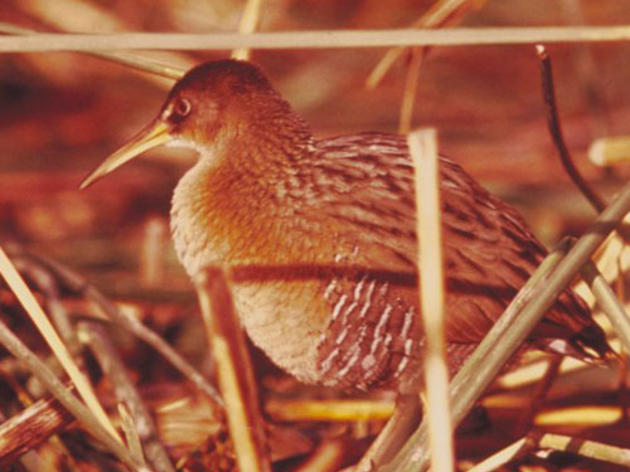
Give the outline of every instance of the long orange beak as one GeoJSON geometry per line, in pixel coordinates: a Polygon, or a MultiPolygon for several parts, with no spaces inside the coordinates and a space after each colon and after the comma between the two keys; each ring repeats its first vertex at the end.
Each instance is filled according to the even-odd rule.
{"type": "Polygon", "coordinates": [[[93,171],[84,179],[79,188],[84,189],[122,165],[145,151],[165,143],[172,139],[169,133],[170,129],[169,125],[158,118],[134,137],[130,141],[108,157],[93,171]]]}

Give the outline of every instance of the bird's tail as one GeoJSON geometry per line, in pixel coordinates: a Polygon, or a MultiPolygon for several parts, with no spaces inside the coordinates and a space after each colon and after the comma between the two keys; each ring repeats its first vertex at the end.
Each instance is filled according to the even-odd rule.
{"type": "Polygon", "coordinates": [[[619,358],[618,355],[612,349],[608,343],[602,330],[597,326],[591,325],[583,328],[579,331],[572,335],[568,339],[556,338],[548,338],[540,340],[539,347],[544,351],[571,357],[590,363],[597,363],[619,358]]]}
{"type": "Polygon", "coordinates": [[[577,351],[578,356],[573,356],[585,361],[604,361],[618,358],[618,354],[611,348],[607,340],[603,331],[597,326],[592,325],[584,328],[569,338],[569,342],[573,348],[577,351]]]}

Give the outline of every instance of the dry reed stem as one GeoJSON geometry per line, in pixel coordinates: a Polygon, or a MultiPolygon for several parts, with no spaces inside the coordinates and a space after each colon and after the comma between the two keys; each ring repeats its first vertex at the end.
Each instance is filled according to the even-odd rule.
{"type": "Polygon", "coordinates": [[[599,138],[594,140],[589,148],[588,153],[589,160],[594,164],[598,166],[606,166],[615,165],[627,162],[630,158],[630,136],[625,135],[615,136],[599,138]]]}
{"type": "Polygon", "coordinates": [[[600,442],[580,439],[558,434],[545,433],[537,442],[537,447],[544,449],[549,449],[574,453],[581,456],[623,466],[630,467],[630,450],[609,445],[600,442]]]}
{"type": "Polygon", "coordinates": [[[621,406],[605,405],[586,405],[563,407],[543,411],[537,414],[534,419],[534,425],[545,428],[561,426],[568,427],[600,427],[614,424],[620,422],[623,416],[623,409],[621,406]]]}
{"type": "Polygon", "coordinates": [[[630,352],[630,323],[628,315],[611,288],[600,273],[597,268],[592,262],[588,262],[581,270],[582,276],[591,288],[599,306],[608,317],[616,332],[622,342],[626,352],[630,352]]]}
{"type": "MultiPolygon", "coordinates": [[[[249,34],[255,32],[260,22],[261,12],[262,12],[263,0],[247,0],[238,28],[238,32],[242,34],[249,34]]],[[[239,48],[232,51],[231,58],[239,60],[249,60],[251,55],[251,50],[248,48],[239,48]]]]}
{"type": "Polygon", "coordinates": [[[79,394],[104,428],[111,434],[113,438],[120,442],[120,438],[96,396],[89,381],[79,369],[70,354],[34,296],[3,250],[0,246],[0,273],[46,341],[76,387],[79,394]]]}
{"type": "MultiPolygon", "coordinates": [[[[544,46],[537,44],[536,49],[539,60],[543,98],[545,104],[549,131],[563,166],[570,178],[593,207],[600,213],[606,206],[606,202],[588,183],[580,173],[565,143],[560,122],[553,79],[551,60],[544,46]]],[[[630,326],[623,307],[593,263],[589,261],[582,269],[583,278],[587,281],[601,308],[608,317],[625,346],[626,350],[630,349],[630,326]]]]}
{"type": "MultiPolygon", "coordinates": [[[[606,241],[593,257],[599,270],[602,274],[606,281],[610,283],[616,279],[618,280],[625,271],[630,270],[630,247],[625,244],[624,240],[616,230],[610,235],[606,241]]],[[[572,287],[592,308],[595,303],[594,297],[587,284],[584,280],[581,280],[572,287]]],[[[624,219],[623,226],[630,227],[630,215],[624,219]]]]}
{"type": "Polygon", "coordinates": [[[443,271],[439,165],[436,133],[435,129],[423,129],[409,133],[408,142],[415,173],[415,187],[416,207],[418,212],[416,233],[419,241],[418,263],[420,284],[420,303],[424,328],[424,366],[426,393],[426,415],[428,422],[429,443],[431,450],[431,462],[433,470],[446,472],[454,470],[453,444],[448,385],[448,370],[446,358],[444,320],[444,280],[443,271]]]}
{"type": "Polygon", "coordinates": [[[468,472],[490,472],[529,452],[536,450],[552,450],[568,452],[592,459],[623,466],[630,467],[630,450],[595,441],[579,439],[564,435],[548,433],[534,433],[520,439],[468,470],[468,472]]]}
{"type": "Polygon", "coordinates": [[[195,34],[173,33],[130,33],[108,34],[60,34],[44,33],[28,36],[0,36],[0,53],[16,53],[58,51],[70,51],[97,52],[109,50],[228,50],[239,48],[274,49],[306,49],[365,48],[403,46],[454,46],[477,45],[504,45],[548,43],[601,42],[630,41],[630,26],[554,26],[550,27],[493,27],[459,28],[436,30],[387,29],[379,30],[334,30],[254,33],[243,35],[236,33],[195,34]]]}
{"type": "Polygon", "coordinates": [[[403,97],[401,103],[399,119],[399,126],[398,130],[400,134],[407,134],[411,129],[414,108],[420,72],[424,57],[425,52],[424,48],[413,48],[411,52],[411,59],[407,67],[403,97]]]}
{"type": "Polygon", "coordinates": [[[74,417],[53,397],[48,398],[37,401],[9,419],[0,418],[0,468],[8,467],[24,453],[37,447],[54,435],[63,430],[74,421],[74,417]]]}
{"type": "Polygon", "coordinates": [[[12,261],[16,268],[22,274],[33,283],[34,286],[44,295],[45,305],[52,321],[62,340],[70,352],[74,355],[79,355],[81,347],[77,338],[76,331],[71,321],[68,313],[60,299],[59,292],[59,288],[53,276],[46,270],[26,258],[12,257],[12,261]]]}
{"type": "Polygon", "coordinates": [[[207,331],[208,338],[217,367],[217,373],[226,412],[230,434],[232,438],[239,470],[251,472],[271,472],[271,465],[266,445],[263,421],[259,408],[257,388],[243,332],[235,312],[229,287],[222,269],[217,267],[206,267],[195,278],[200,305],[207,331]]]}
{"type": "MultiPolygon", "coordinates": [[[[62,429],[66,424],[59,426],[59,421],[55,421],[53,412],[51,418],[41,418],[52,412],[44,410],[33,414],[17,425],[26,424],[25,434],[16,433],[6,428],[10,422],[0,410],[0,448],[5,447],[10,449],[0,452],[0,467],[14,466],[16,461],[21,464],[26,472],[38,472],[50,466],[42,461],[41,453],[33,449],[48,439],[51,446],[48,450],[52,450],[53,444],[58,448],[60,453],[69,458],[67,450],[54,431],[50,434],[46,434],[46,426],[51,423],[62,429]],[[33,427],[32,422],[39,422],[33,427]],[[15,439],[10,436],[14,435],[15,439]]],[[[24,392],[20,384],[12,377],[2,372],[3,378],[10,384],[23,406],[29,407],[33,406],[33,402],[29,395],[24,392]],[[20,398],[22,394],[26,395],[24,399],[20,398]]],[[[74,420],[62,406],[57,405],[61,412],[65,412],[68,418],[67,425],[74,420]]],[[[69,468],[73,472],[76,468],[73,462],[69,468]]],[[[17,414],[22,418],[23,411],[17,414]]]]}
{"type": "MultiPolygon", "coordinates": [[[[52,3],[48,0],[29,0],[25,6],[25,10],[33,16],[41,20],[46,25],[52,26],[61,32],[114,33],[129,31],[129,24],[119,16],[117,16],[114,10],[99,6],[91,0],[56,0],[52,3]]],[[[138,61],[156,69],[154,75],[176,80],[178,71],[186,71],[194,65],[194,60],[182,54],[174,53],[164,53],[157,58],[134,56],[128,58],[115,53],[110,57],[102,57],[133,67],[138,61]],[[125,61],[129,61],[128,65],[125,61]]],[[[152,82],[161,87],[170,88],[172,83],[153,77],[148,77],[152,82]]]]}
{"type": "Polygon", "coordinates": [[[392,414],[395,406],[394,401],[380,400],[324,400],[320,401],[314,400],[271,400],[265,403],[265,411],[277,421],[343,421],[387,420],[392,414]]]}
{"type": "Polygon", "coordinates": [[[136,425],[128,410],[123,403],[118,403],[118,410],[121,421],[121,426],[125,435],[127,446],[131,455],[138,464],[142,464],[143,467],[146,467],[146,463],[141,442],[136,425]]]}
{"type": "MultiPolygon", "coordinates": [[[[425,13],[411,25],[411,28],[434,28],[442,25],[459,10],[462,14],[466,10],[465,6],[476,2],[475,8],[479,8],[484,4],[486,0],[439,0],[432,5],[425,13]]],[[[406,48],[396,47],[388,50],[372,70],[366,80],[366,87],[369,89],[375,88],[381,81],[395,62],[402,54],[406,48]]]]}
{"type": "Polygon", "coordinates": [[[121,310],[98,290],[80,275],[66,266],[52,259],[43,256],[26,253],[19,247],[11,252],[13,256],[30,258],[52,272],[68,289],[94,303],[106,315],[109,320],[126,328],[136,336],[151,346],[185,377],[212,401],[213,408],[220,412],[223,408],[223,403],[216,389],[191,365],[181,356],[158,334],[144,325],[141,321],[121,310]]]}
{"type": "Polygon", "coordinates": [[[81,422],[91,434],[124,463],[135,469],[139,467],[119,439],[114,438],[89,409],[71,393],[55,375],[50,368],[35,355],[15,334],[11,332],[5,324],[0,321],[0,343],[13,355],[20,360],[43,385],[54,395],[57,400],[81,422]]]}
{"type": "Polygon", "coordinates": [[[337,470],[346,452],[344,445],[342,441],[325,441],[317,447],[310,457],[295,471],[298,472],[329,472],[337,470]]]}

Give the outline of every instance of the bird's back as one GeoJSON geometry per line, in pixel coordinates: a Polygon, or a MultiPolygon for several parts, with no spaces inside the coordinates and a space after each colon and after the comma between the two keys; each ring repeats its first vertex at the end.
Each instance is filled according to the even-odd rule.
{"type": "MultiPolygon", "coordinates": [[[[368,388],[376,384],[417,383],[419,351],[422,336],[415,276],[416,240],[413,171],[404,139],[393,135],[369,133],[318,141],[310,172],[319,189],[318,210],[331,229],[331,247],[338,248],[329,256],[336,266],[348,269],[331,278],[323,289],[330,312],[330,319],[319,349],[319,367],[324,383],[368,388]]],[[[441,157],[440,165],[444,260],[446,281],[447,343],[451,372],[455,372],[484,336],[547,253],[516,210],[484,190],[453,161],[441,157]]],[[[579,356],[590,357],[584,347],[601,354],[608,350],[602,331],[591,319],[588,308],[574,292],[566,290],[529,338],[533,343],[560,349],[579,356]]]]}

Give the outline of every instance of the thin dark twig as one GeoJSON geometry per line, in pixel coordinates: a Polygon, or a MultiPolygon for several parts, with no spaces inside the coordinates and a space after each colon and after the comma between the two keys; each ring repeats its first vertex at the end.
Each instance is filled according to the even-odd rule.
{"type": "Polygon", "coordinates": [[[566,145],[562,131],[556,101],[551,60],[545,48],[541,45],[537,45],[536,50],[539,62],[541,77],[541,84],[546,111],[548,128],[555,146],[565,170],[584,196],[599,213],[607,206],[605,201],[586,181],[578,170],[566,145]]]}

